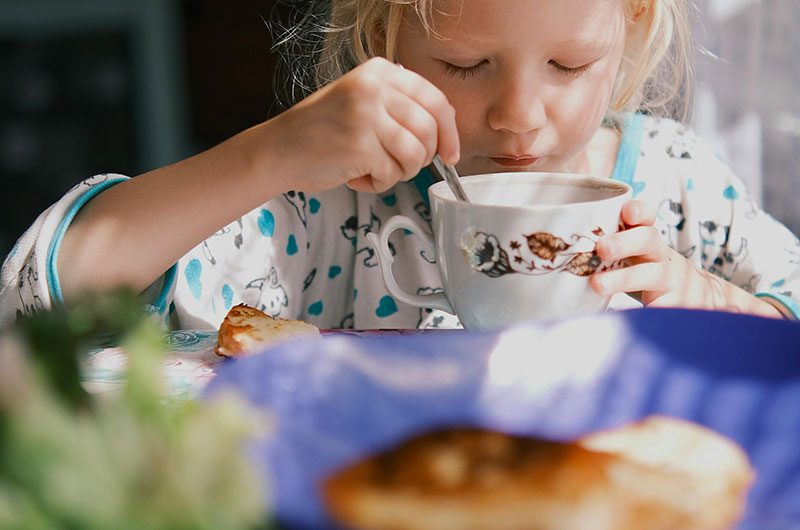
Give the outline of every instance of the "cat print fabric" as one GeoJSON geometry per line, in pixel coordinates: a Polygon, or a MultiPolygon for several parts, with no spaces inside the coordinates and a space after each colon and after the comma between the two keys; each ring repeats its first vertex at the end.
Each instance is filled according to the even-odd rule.
{"type": "MultiPolygon", "coordinates": [[[[179,260],[167,273],[142,294],[154,319],[172,329],[215,329],[232,305],[244,302],[278,318],[301,318],[324,329],[337,328],[373,329],[459,327],[457,318],[441,311],[411,307],[392,298],[385,289],[374,252],[365,235],[377,231],[390,216],[402,214],[430,227],[430,213],[425,184],[427,173],[378,195],[356,193],[344,187],[313,194],[290,192],[273,199],[217,231],[179,260]]],[[[693,263],[753,293],[770,295],[800,315],[800,242],[789,230],[759,208],[747,194],[741,183],[709,147],[684,126],[671,120],[634,115],[626,123],[614,178],[630,183],[636,198],[650,203],[657,213],[656,227],[669,244],[693,263]]],[[[118,175],[98,175],[78,184],[34,222],[5,260],[0,288],[0,321],[5,322],[61,301],[55,264],[60,240],[74,214],[89,198],[126,178],[118,175]]],[[[390,237],[397,275],[406,291],[427,294],[442,290],[436,263],[425,255],[418,238],[399,230],[390,237]]]]}

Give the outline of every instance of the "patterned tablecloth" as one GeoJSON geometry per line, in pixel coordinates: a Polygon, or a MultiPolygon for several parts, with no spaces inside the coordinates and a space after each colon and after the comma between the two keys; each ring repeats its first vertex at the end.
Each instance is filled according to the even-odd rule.
{"type": "MultiPolygon", "coordinates": [[[[214,377],[218,368],[227,360],[213,352],[217,342],[217,330],[182,330],[168,333],[165,338],[168,352],[164,362],[164,372],[170,395],[176,396],[197,397],[214,377]]],[[[85,388],[92,393],[104,393],[117,391],[124,382],[127,361],[125,352],[118,348],[112,347],[90,352],[82,367],[82,381],[85,388]]],[[[333,336],[370,337],[392,337],[423,334],[430,332],[425,330],[322,330],[323,341],[333,336]]]]}

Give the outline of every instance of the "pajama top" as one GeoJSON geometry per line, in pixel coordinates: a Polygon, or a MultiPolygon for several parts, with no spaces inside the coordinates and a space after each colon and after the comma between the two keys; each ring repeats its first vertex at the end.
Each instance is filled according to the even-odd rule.
{"type": "MultiPolygon", "coordinates": [[[[431,216],[426,189],[434,181],[426,169],[415,178],[378,195],[355,192],[344,186],[317,193],[290,192],[274,198],[211,235],[182,258],[142,294],[150,315],[168,329],[216,329],[228,310],[238,302],[254,306],[277,318],[300,318],[323,329],[338,328],[377,329],[459,326],[457,318],[442,311],[413,307],[391,298],[382,280],[377,257],[365,235],[379,230],[387,218],[400,213],[430,227],[431,216]]],[[[741,182],[711,148],[686,127],[674,121],[635,114],[626,119],[613,177],[632,185],[634,198],[648,202],[658,212],[655,226],[671,247],[695,264],[755,294],[769,298],[796,317],[800,317],[800,241],[788,229],[764,211],[751,199],[741,182]]],[[[0,323],[7,323],[17,316],[45,309],[63,300],[55,264],[62,238],[76,212],[92,197],[128,177],[106,173],[84,180],[38,217],[18,241],[2,266],[0,293],[0,323]]],[[[412,293],[426,294],[442,290],[437,264],[427,259],[418,238],[400,229],[389,239],[395,260],[393,271],[400,284],[412,293]]],[[[614,296],[609,309],[630,307],[630,298],[623,294],[614,296]]]]}

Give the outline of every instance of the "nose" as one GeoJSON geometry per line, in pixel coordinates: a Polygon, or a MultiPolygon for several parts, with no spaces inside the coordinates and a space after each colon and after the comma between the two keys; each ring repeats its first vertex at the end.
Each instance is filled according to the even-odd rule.
{"type": "Polygon", "coordinates": [[[530,132],[542,128],[546,122],[546,115],[545,106],[535,84],[518,80],[511,80],[503,84],[503,88],[497,92],[493,102],[490,106],[487,118],[490,127],[495,130],[520,134],[530,132]]]}

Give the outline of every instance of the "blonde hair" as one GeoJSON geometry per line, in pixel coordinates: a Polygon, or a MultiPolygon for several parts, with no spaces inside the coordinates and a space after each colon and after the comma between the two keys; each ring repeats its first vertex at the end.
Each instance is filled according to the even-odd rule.
{"type": "MultiPolygon", "coordinates": [[[[637,111],[684,120],[688,117],[689,99],[693,82],[692,63],[693,52],[688,0],[623,0],[625,4],[626,19],[632,30],[629,35],[607,114],[612,119],[626,113],[637,111]]],[[[300,38],[315,48],[308,54],[307,45],[304,57],[314,64],[297,60],[291,65],[293,100],[297,99],[297,89],[306,94],[343,75],[352,68],[374,56],[382,56],[395,61],[395,42],[404,17],[411,9],[419,17],[426,31],[433,32],[434,0],[313,0],[311,8],[302,21],[278,41],[278,45],[290,44],[300,38]],[[319,35],[316,41],[308,41],[311,34],[319,35]]]]}
{"type": "Polygon", "coordinates": [[[643,111],[655,115],[672,117],[684,121],[689,117],[689,97],[693,90],[693,60],[694,52],[690,13],[690,0],[626,0],[625,12],[628,23],[634,25],[634,31],[630,32],[627,40],[622,62],[610,104],[610,115],[635,111],[643,111]]]}

